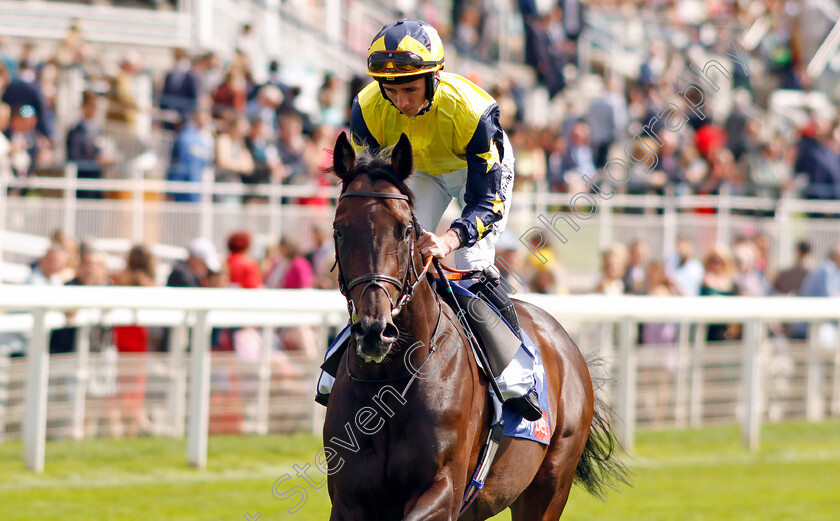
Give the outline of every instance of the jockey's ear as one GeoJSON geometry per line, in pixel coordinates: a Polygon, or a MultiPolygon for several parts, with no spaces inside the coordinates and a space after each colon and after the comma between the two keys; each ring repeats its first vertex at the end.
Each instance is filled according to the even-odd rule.
{"type": "Polygon", "coordinates": [[[355,152],[348,139],[346,132],[342,131],[338,137],[334,148],[333,161],[333,169],[335,174],[344,181],[353,169],[355,164],[355,152]]]}
{"type": "Polygon", "coordinates": [[[393,149],[391,157],[391,165],[398,177],[403,180],[409,177],[413,171],[413,157],[411,145],[408,137],[403,133],[393,149]]]}

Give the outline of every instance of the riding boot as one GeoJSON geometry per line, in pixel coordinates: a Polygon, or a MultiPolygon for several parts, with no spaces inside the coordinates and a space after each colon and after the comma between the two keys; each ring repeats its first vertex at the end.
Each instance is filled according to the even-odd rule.
{"type": "Polygon", "coordinates": [[[518,337],[522,340],[521,330],[515,308],[507,292],[501,284],[500,272],[493,266],[489,266],[471,289],[475,293],[494,307],[510,325],[518,337]]]}
{"type": "MultiPolygon", "coordinates": [[[[497,309],[509,324],[521,342],[522,334],[515,308],[505,289],[501,286],[500,273],[494,266],[489,266],[471,289],[475,293],[497,309]]],[[[507,399],[505,403],[509,405],[529,421],[535,421],[541,418],[542,413],[536,388],[532,388],[523,395],[507,399]]]]}
{"type": "Polygon", "coordinates": [[[327,407],[328,402],[338,369],[338,365],[344,352],[349,344],[350,336],[350,327],[348,324],[337,336],[327,350],[324,363],[320,366],[322,370],[317,383],[315,402],[327,407]]]}

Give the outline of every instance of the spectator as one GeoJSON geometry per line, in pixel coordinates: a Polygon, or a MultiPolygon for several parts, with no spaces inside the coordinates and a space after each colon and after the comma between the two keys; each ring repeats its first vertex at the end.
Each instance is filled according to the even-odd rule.
{"type": "MultiPolygon", "coordinates": [[[[640,328],[640,341],[641,345],[640,356],[650,355],[654,362],[650,378],[654,386],[641,393],[641,397],[647,411],[655,424],[661,424],[664,419],[664,414],[669,400],[670,392],[669,386],[677,367],[677,353],[676,344],[678,332],[678,324],[672,323],[643,323],[640,328]]],[[[646,267],[647,295],[654,297],[663,297],[679,295],[679,288],[666,274],[664,263],[660,261],[650,261],[646,267]]]]}
{"type": "MultiPolygon", "coordinates": [[[[203,172],[212,165],[215,154],[215,142],[211,123],[212,119],[209,110],[204,108],[200,108],[194,111],[188,124],[180,130],[173,146],[167,179],[171,181],[186,181],[194,183],[201,183],[203,172]]],[[[200,193],[177,192],[168,196],[176,202],[200,202],[200,193]]]]}
{"type": "Polygon", "coordinates": [[[37,285],[63,285],[62,274],[69,261],[69,256],[67,251],[64,246],[59,243],[53,242],[27,278],[24,284],[37,285]]]}
{"type": "Polygon", "coordinates": [[[334,244],[332,237],[323,226],[315,225],[312,228],[313,249],[308,252],[305,257],[312,267],[314,279],[314,287],[322,289],[330,289],[336,287],[333,278],[330,273],[333,262],[335,261],[334,244]]]}
{"type": "Polygon", "coordinates": [[[806,297],[828,297],[840,295],[840,245],[837,245],[829,254],[828,258],[820,263],[818,266],[805,277],[802,283],[799,294],[806,297]]]}
{"type": "Polygon", "coordinates": [[[246,73],[241,67],[231,68],[227,73],[223,81],[213,93],[213,114],[216,119],[228,120],[237,116],[246,116],[248,84],[246,73]]]}
{"type": "Polygon", "coordinates": [[[809,261],[811,250],[811,246],[809,242],[804,240],[797,243],[796,260],[795,265],[780,272],[775,279],[773,286],[776,292],[782,295],[794,295],[798,294],[803,281],[809,272],[809,261]]]}
{"type": "MultiPolygon", "coordinates": [[[[17,64],[13,57],[5,51],[8,43],[8,39],[6,35],[0,35],[0,67],[5,66],[10,76],[15,76],[17,71],[17,64]]],[[[2,93],[2,86],[0,86],[0,93],[2,93]]]]}
{"type": "Polygon", "coordinates": [[[629,247],[629,262],[625,273],[623,277],[624,290],[626,294],[641,295],[648,294],[648,287],[646,279],[648,268],[648,247],[647,243],[641,240],[634,240],[629,247]]]}
{"type": "MultiPolygon", "coordinates": [[[[77,178],[82,179],[103,179],[103,167],[113,164],[116,160],[102,149],[103,134],[99,124],[101,113],[100,95],[91,91],[84,91],[82,98],[82,120],[67,134],[67,159],[77,164],[77,178]]],[[[76,197],[86,199],[103,199],[103,191],[85,189],[76,191],[76,197]]]]}
{"type": "Polygon", "coordinates": [[[594,163],[597,168],[601,168],[607,164],[610,145],[623,136],[627,123],[628,114],[624,98],[620,95],[618,82],[612,80],[612,76],[610,76],[604,93],[593,101],[589,107],[586,119],[591,130],[594,152],[594,163]]]}
{"type": "MultiPolygon", "coordinates": [[[[74,278],[66,283],[67,286],[105,286],[108,282],[108,274],[104,253],[94,250],[87,246],[82,246],[78,267],[74,278]]],[[[55,329],[50,336],[50,354],[68,353],[75,352],[77,328],[73,327],[55,329]]],[[[90,332],[90,350],[98,350],[103,347],[101,343],[104,337],[103,326],[94,326],[90,332]]],[[[68,312],[68,322],[74,314],[68,312]]]]}
{"type": "Polygon", "coordinates": [[[595,289],[595,292],[609,295],[620,295],[624,293],[625,289],[624,283],[622,277],[625,271],[626,263],[626,254],[623,246],[616,245],[602,252],[601,279],[595,289]]]}
{"type": "Polygon", "coordinates": [[[46,118],[42,117],[45,113],[44,98],[39,84],[37,80],[37,72],[26,60],[20,61],[18,75],[8,84],[2,95],[3,102],[13,107],[31,107],[32,115],[35,119],[35,132],[49,139],[53,138],[53,130],[46,118]]]}
{"type": "MultiPolygon", "coordinates": [[[[285,169],[276,146],[270,138],[269,123],[259,118],[254,118],[251,122],[249,135],[245,139],[245,144],[254,164],[254,168],[250,174],[242,176],[242,181],[247,185],[262,185],[281,182],[285,173],[285,169]]],[[[256,201],[267,202],[267,197],[246,194],[243,200],[245,204],[256,201]]]]}
{"type": "Polygon", "coordinates": [[[765,277],[756,267],[757,249],[752,241],[748,239],[737,241],[733,247],[733,254],[736,270],[735,282],[739,290],[739,295],[746,296],[767,296],[771,294],[771,286],[765,277]]]}
{"type": "MultiPolygon", "coordinates": [[[[219,135],[216,142],[216,181],[225,183],[242,184],[243,177],[252,175],[254,171],[254,162],[246,143],[246,137],[249,132],[249,122],[243,117],[232,117],[227,126],[227,131],[219,135]]],[[[224,194],[216,197],[222,202],[235,203],[241,202],[242,198],[239,194],[224,194]]]]}
{"type": "MultiPolygon", "coordinates": [[[[118,402],[109,402],[109,414],[112,424],[112,431],[117,438],[124,434],[124,418],[128,425],[126,432],[129,437],[134,437],[141,433],[151,432],[151,424],[144,409],[146,378],[146,355],[150,347],[148,328],[136,324],[125,326],[114,326],[113,331],[113,342],[122,360],[133,362],[128,364],[120,363],[119,388],[118,402]]],[[[155,259],[148,248],[143,245],[135,245],[128,251],[126,267],[122,270],[111,275],[112,283],[119,286],[154,286],[156,278],[155,259]]]]}
{"type": "Polygon", "coordinates": [[[279,243],[279,254],[288,261],[288,267],[286,268],[280,283],[279,287],[285,289],[292,289],[311,288],[313,285],[313,270],[311,265],[308,260],[304,257],[296,241],[286,236],[282,238],[279,243]]]}
{"type": "MultiPolygon", "coordinates": [[[[812,271],[805,277],[799,291],[799,295],[805,297],[831,297],[840,295],[840,244],[829,253],[828,258],[824,260],[812,271]]],[[[838,331],[836,323],[824,322],[817,327],[818,344],[828,349],[835,349],[838,331]]],[[[803,339],[808,335],[808,323],[795,323],[791,328],[793,337],[803,339]]]]}
{"type": "Polygon", "coordinates": [[[324,81],[318,92],[318,117],[319,123],[329,125],[333,127],[339,127],[345,124],[345,117],[340,89],[340,80],[337,76],[327,73],[324,78],[324,81]]]}
{"type": "Polygon", "coordinates": [[[173,130],[183,122],[187,121],[189,114],[196,109],[200,97],[204,92],[202,88],[200,74],[193,67],[188,57],[185,49],[177,48],[173,50],[174,68],[166,74],[159,101],[159,105],[162,110],[175,112],[175,117],[164,123],[164,129],[173,130]]]}
{"type": "MultiPolygon", "coordinates": [[[[700,296],[733,296],[739,294],[739,289],[735,281],[733,263],[730,253],[724,246],[716,245],[708,254],[704,262],[705,272],[700,290],[700,296]]],[[[718,324],[708,324],[707,341],[714,341],[733,340],[740,337],[740,329],[737,325],[718,324]]]]}
{"type": "Polygon", "coordinates": [[[672,279],[680,290],[680,294],[687,296],[695,296],[699,295],[700,289],[704,276],[704,268],[700,261],[694,258],[694,247],[690,239],[686,236],[678,236],[676,246],[676,252],[666,260],[665,265],[666,272],[670,279],[672,279]]]}
{"type": "Polygon", "coordinates": [[[240,231],[231,235],[228,240],[228,247],[229,255],[226,262],[229,269],[229,283],[231,287],[236,287],[253,289],[262,287],[262,281],[259,266],[257,262],[247,256],[251,243],[251,237],[249,233],[244,231],[240,231]]]}
{"type": "MultiPolygon", "coordinates": [[[[42,160],[42,147],[35,130],[38,119],[34,108],[30,105],[12,106],[11,111],[11,121],[5,132],[6,137],[10,144],[10,162],[13,174],[19,178],[26,178],[33,174],[36,167],[42,160]]],[[[12,194],[26,195],[27,190],[13,190],[12,194]]]]}
{"type": "Polygon", "coordinates": [[[177,262],[173,267],[166,284],[169,287],[205,287],[209,286],[208,280],[210,275],[221,272],[221,264],[215,247],[210,240],[199,238],[192,241],[188,249],[188,256],[186,260],[177,262]]]}
{"type": "Polygon", "coordinates": [[[840,161],[837,156],[825,143],[829,130],[829,123],[824,117],[814,116],[801,131],[801,138],[797,146],[797,154],[793,170],[798,173],[804,173],[807,178],[807,185],[804,191],[805,198],[823,200],[840,199],[840,161]]]}
{"type": "Polygon", "coordinates": [[[279,116],[279,132],[278,149],[282,162],[286,166],[287,174],[285,180],[287,184],[305,184],[309,177],[304,157],[306,142],[303,135],[303,119],[295,113],[284,113],[279,116]]]}
{"type": "Polygon", "coordinates": [[[136,51],[128,51],[120,61],[119,71],[110,83],[108,110],[107,117],[108,121],[117,121],[125,124],[130,135],[135,139],[140,139],[142,135],[138,127],[138,122],[141,115],[140,110],[143,109],[137,86],[137,78],[143,67],[142,56],[136,51]]]}
{"type": "Polygon", "coordinates": [[[577,179],[584,176],[594,179],[597,174],[597,170],[594,161],[594,152],[591,146],[590,140],[589,127],[584,120],[579,120],[571,125],[569,140],[569,145],[562,162],[566,183],[571,184],[569,177],[570,171],[574,171],[577,179]]]}
{"type": "Polygon", "coordinates": [[[280,88],[272,84],[265,84],[257,89],[255,97],[248,102],[246,111],[247,115],[253,126],[254,121],[263,121],[267,126],[266,138],[273,139],[276,137],[277,125],[277,115],[279,107],[282,105],[284,97],[280,88]]]}

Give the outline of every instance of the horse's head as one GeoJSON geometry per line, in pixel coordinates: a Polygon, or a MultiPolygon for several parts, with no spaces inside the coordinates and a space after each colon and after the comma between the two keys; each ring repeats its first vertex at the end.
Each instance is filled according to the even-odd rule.
{"type": "Polygon", "coordinates": [[[393,320],[411,297],[413,291],[412,278],[416,282],[414,245],[417,231],[412,209],[413,195],[404,182],[413,170],[412,150],[407,137],[403,135],[392,151],[390,161],[363,152],[357,157],[345,133],[338,137],[334,150],[333,169],[342,182],[342,190],[336,210],[334,231],[340,288],[347,299],[352,321],[351,331],[356,341],[358,355],[368,362],[381,362],[399,337],[399,330],[393,320]]]}

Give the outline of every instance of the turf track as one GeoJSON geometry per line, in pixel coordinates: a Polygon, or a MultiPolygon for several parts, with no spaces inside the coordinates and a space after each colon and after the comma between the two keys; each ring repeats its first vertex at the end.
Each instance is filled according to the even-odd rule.
{"type": "MultiPolygon", "coordinates": [[[[285,474],[295,475],[294,467],[313,463],[321,442],[316,438],[304,435],[281,437],[212,437],[207,472],[197,472],[185,464],[185,442],[165,439],[60,441],[48,443],[45,474],[38,476],[23,470],[21,442],[0,442],[0,521],[174,520],[244,520],[247,512],[253,520],[260,511],[262,520],[322,521],[329,518],[329,502],[325,487],[317,489],[297,477],[279,483],[274,492],[279,496],[297,484],[305,488],[309,498],[294,515],[287,511],[303,498],[295,493],[283,501],[272,497],[272,485],[285,474]]],[[[769,521],[780,520],[835,521],[840,518],[840,421],[816,424],[792,423],[763,426],[760,451],[752,455],[740,446],[737,426],[707,428],[699,430],[639,431],[635,453],[627,459],[633,470],[633,488],[621,487],[601,503],[578,488],[573,490],[563,521],[769,521]]],[[[313,464],[308,474],[316,481],[323,478],[313,464]]],[[[509,520],[506,513],[494,519],[509,520]]]]}

